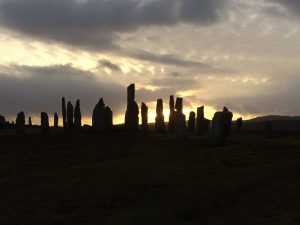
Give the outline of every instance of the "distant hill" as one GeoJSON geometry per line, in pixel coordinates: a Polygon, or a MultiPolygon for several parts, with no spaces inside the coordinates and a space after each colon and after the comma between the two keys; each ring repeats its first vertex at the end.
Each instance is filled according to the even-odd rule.
{"type": "Polygon", "coordinates": [[[268,116],[257,117],[249,120],[245,120],[245,122],[257,122],[274,121],[289,121],[300,120],[300,116],[288,116],[272,115],[266,115],[268,116]]]}

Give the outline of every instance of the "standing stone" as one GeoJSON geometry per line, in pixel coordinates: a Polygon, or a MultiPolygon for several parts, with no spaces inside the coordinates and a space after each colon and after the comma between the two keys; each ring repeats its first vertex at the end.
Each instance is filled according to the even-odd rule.
{"type": "Polygon", "coordinates": [[[1,115],[0,116],[0,129],[3,128],[4,128],[5,124],[5,117],[1,115]]]}
{"type": "Polygon", "coordinates": [[[67,122],[66,120],[67,124],[67,128],[70,129],[72,129],[74,124],[73,119],[73,114],[74,114],[73,110],[73,106],[70,101],[69,101],[67,105],[67,122]]]}
{"type": "Polygon", "coordinates": [[[222,112],[216,112],[214,115],[212,122],[212,134],[214,143],[219,146],[221,145],[225,145],[230,134],[233,114],[230,112],[228,110],[225,106],[222,112]]]}
{"type": "Polygon", "coordinates": [[[41,114],[41,132],[49,132],[49,119],[47,113],[43,112],[41,114]]]}
{"type": "Polygon", "coordinates": [[[209,131],[210,123],[211,121],[208,119],[204,118],[204,130],[202,131],[207,132],[209,131]]]}
{"type": "Polygon", "coordinates": [[[273,130],[272,122],[270,121],[266,121],[265,124],[265,137],[268,138],[272,138],[274,137],[273,130]]]}
{"type": "Polygon", "coordinates": [[[92,118],[92,125],[95,130],[100,131],[104,131],[104,117],[105,105],[103,99],[104,98],[100,98],[100,99],[94,108],[92,118]]]}
{"type": "Polygon", "coordinates": [[[181,98],[176,98],[176,102],[175,107],[176,111],[174,113],[174,126],[176,135],[178,139],[185,139],[186,137],[186,117],[183,113],[183,99],[181,98]]]}
{"type": "Polygon", "coordinates": [[[194,132],[195,126],[196,116],[195,112],[191,111],[189,115],[188,127],[188,131],[190,132],[194,132]]]}
{"type": "Polygon", "coordinates": [[[104,130],[107,131],[112,131],[113,125],[113,113],[111,109],[109,108],[111,107],[106,106],[104,110],[104,130]]]}
{"type": "Polygon", "coordinates": [[[63,96],[62,101],[62,109],[63,123],[63,128],[65,128],[66,130],[67,126],[67,113],[65,101],[65,99],[63,96]]]}
{"type": "Polygon", "coordinates": [[[143,136],[146,136],[148,132],[148,108],[145,103],[142,103],[141,107],[142,121],[142,132],[143,136]]]}
{"type": "Polygon", "coordinates": [[[137,132],[139,129],[139,108],[136,102],[135,101],[135,84],[132,84],[127,87],[127,108],[125,116],[125,129],[129,132],[137,132]]]}
{"type": "Polygon", "coordinates": [[[58,114],[55,112],[54,115],[54,127],[57,128],[58,128],[59,120],[58,114]]]}
{"type": "Polygon", "coordinates": [[[199,134],[203,134],[205,130],[205,125],[204,110],[204,106],[200,106],[202,107],[198,107],[197,110],[197,120],[196,125],[197,133],[199,134]]]}
{"type": "Polygon", "coordinates": [[[155,131],[158,132],[164,132],[165,130],[164,116],[163,111],[163,101],[162,99],[158,99],[157,102],[156,110],[155,127],[155,131]]]}
{"type": "Polygon", "coordinates": [[[175,107],[174,96],[172,95],[170,96],[169,105],[170,112],[169,116],[168,129],[169,132],[174,132],[174,117],[175,107]]]}
{"type": "Polygon", "coordinates": [[[81,129],[81,113],[80,106],[80,102],[79,98],[76,102],[76,103],[74,111],[74,129],[79,130],[81,129]]]}
{"type": "Polygon", "coordinates": [[[243,123],[243,119],[242,118],[238,118],[236,122],[237,132],[241,132],[242,130],[243,123]]]}
{"type": "Polygon", "coordinates": [[[32,127],[32,120],[30,116],[28,119],[28,123],[29,127],[32,127]]]}
{"type": "Polygon", "coordinates": [[[25,131],[25,116],[24,112],[20,111],[22,112],[20,112],[17,114],[16,123],[16,132],[19,133],[24,133],[25,131]]]}

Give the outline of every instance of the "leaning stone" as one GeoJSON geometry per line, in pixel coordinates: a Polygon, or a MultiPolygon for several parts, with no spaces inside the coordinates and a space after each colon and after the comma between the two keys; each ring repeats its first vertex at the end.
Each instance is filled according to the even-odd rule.
{"type": "Polygon", "coordinates": [[[49,119],[47,113],[43,112],[41,114],[41,132],[49,132],[49,119]]]}

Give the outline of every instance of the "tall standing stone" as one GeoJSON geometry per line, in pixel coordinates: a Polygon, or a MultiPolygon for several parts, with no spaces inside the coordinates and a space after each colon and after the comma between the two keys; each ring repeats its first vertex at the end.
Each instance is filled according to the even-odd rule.
{"type": "Polygon", "coordinates": [[[197,118],[196,125],[197,133],[199,134],[203,134],[205,130],[205,125],[204,110],[204,106],[200,106],[202,107],[198,107],[197,110],[197,118]]]}
{"type": "Polygon", "coordinates": [[[189,115],[188,127],[188,131],[190,132],[194,132],[195,126],[196,116],[195,112],[191,111],[189,115]]]}
{"type": "Polygon", "coordinates": [[[135,101],[135,84],[132,84],[127,87],[127,108],[125,116],[125,129],[130,132],[137,132],[139,129],[139,108],[136,102],[135,101]]]}
{"type": "Polygon", "coordinates": [[[30,116],[28,119],[28,126],[31,127],[32,127],[32,120],[30,116]]]}
{"type": "Polygon", "coordinates": [[[58,128],[59,120],[58,114],[55,112],[54,115],[54,127],[57,128],[58,128]]]}
{"type": "Polygon", "coordinates": [[[100,131],[104,131],[104,125],[105,121],[104,117],[105,105],[103,99],[104,98],[100,98],[100,99],[94,108],[92,118],[92,125],[95,130],[100,131]]]}
{"type": "Polygon", "coordinates": [[[175,106],[174,97],[172,94],[170,97],[169,104],[169,108],[170,112],[169,116],[168,129],[169,132],[174,132],[174,118],[175,106]]]}
{"type": "Polygon", "coordinates": [[[47,113],[43,112],[41,114],[41,132],[49,132],[49,119],[47,113]]]}
{"type": "Polygon", "coordinates": [[[69,101],[67,105],[67,127],[68,129],[72,129],[74,124],[73,119],[74,112],[73,109],[74,109],[73,106],[70,101],[69,101]]]}
{"type": "Polygon", "coordinates": [[[162,99],[158,99],[157,102],[156,110],[155,127],[155,131],[158,132],[164,132],[165,130],[165,126],[163,110],[163,101],[162,99]]]}
{"type": "Polygon", "coordinates": [[[146,136],[148,132],[148,108],[145,103],[142,103],[141,107],[142,121],[142,132],[143,136],[146,136]]]}
{"type": "Polygon", "coordinates": [[[63,123],[63,128],[67,128],[67,113],[65,99],[63,96],[62,101],[62,109],[63,123]]]}
{"type": "Polygon", "coordinates": [[[111,109],[109,108],[111,107],[106,106],[104,110],[104,130],[107,131],[112,131],[113,125],[113,113],[111,109]]]}
{"type": "Polygon", "coordinates": [[[237,119],[236,124],[237,132],[241,132],[242,130],[243,124],[243,120],[241,117],[237,119]]]}
{"type": "Polygon", "coordinates": [[[74,111],[74,127],[76,130],[80,130],[81,128],[81,114],[80,105],[80,101],[79,98],[76,102],[75,108],[74,111]]]}
{"type": "Polygon", "coordinates": [[[20,111],[22,112],[20,112],[17,114],[16,123],[16,132],[19,133],[24,133],[25,131],[25,116],[24,112],[20,111]]]}
{"type": "Polygon", "coordinates": [[[185,139],[186,137],[186,117],[183,113],[183,99],[181,98],[176,98],[176,102],[175,107],[176,111],[174,113],[174,126],[176,135],[178,139],[185,139]]]}
{"type": "Polygon", "coordinates": [[[212,134],[214,143],[219,146],[220,145],[225,145],[230,134],[233,114],[230,112],[228,110],[225,106],[222,112],[216,112],[214,115],[212,122],[212,134]]]}

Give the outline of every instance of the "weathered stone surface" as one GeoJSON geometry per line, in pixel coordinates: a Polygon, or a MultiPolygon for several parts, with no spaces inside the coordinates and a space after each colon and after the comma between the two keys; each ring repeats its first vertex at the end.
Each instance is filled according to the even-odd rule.
{"type": "Polygon", "coordinates": [[[188,126],[188,131],[190,132],[194,132],[196,119],[196,115],[195,112],[191,111],[189,115],[188,126]]]}
{"type": "Polygon", "coordinates": [[[65,101],[65,99],[63,96],[62,101],[62,109],[63,123],[63,128],[67,128],[67,113],[65,101]]]}
{"type": "Polygon", "coordinates": [[[100,131],[104,131],[105,127],[104,126],[104,117],[105,105],[102,97],[99,101],[94,108],[92,118],[92,125],[95,130],[100,131]]]}
{"type": "Polygon", "coordinates": [[[107,131],[112,131],[113,125],[113,113],[111,109],[109,108],[111,107],[106,106],[104,110],[104,130],[107,131]]]}
{"type": "Polygon", "coordinates": [[[157,102],[156,110],[155,127],[155,131],[158,132],[164,132],[165,130],[165,126],[163,110],[163,101],[162,99],[158,99],[157,102]]]}
{"type": "Polygon", "coordinates": [[[4,128],[5,124],[5,117],[1,115],[0,116],[0,129],[3,128],[4,128]]]}
{"type": "Polygon", "coordinates": [[[177,112],[181,112],[182,114],[183,108],[183,99],[181,98],[176,98],[176,103],[175,108],[177,112]]]}
{"type": "Polygon", "coordinates": [[[174,126],[176,135],[178,139],[185,139],[186,137],[186,116],[181,112],[174,111],[174,126]]]}
{"type": "Polygon", "coordinates": [[[24,133],[25,131],[25,116],[24,111],[23,113],[22,111],[17,114],[16,122],[16,126],[15,126],[17,134],[18,133],[24,133]]]}
{"type": "Polygon", "coordinates": [[[203,134],[205,130],[205,123],[204,110],[204,106],[200,106],[202,107],[198,107],[197,110],[197,118],[196,125],[197,133],[199,134],[203,134]]]}
{"type": "Polygon", "coordinates": [[[57,128],[59,123],[59,118],[57,113],[55,111],[54,116],[54,127],[57,128]]]}
{"type": "Polygon", "coordinates": [[[76,102],[76,103],[74,111],[74,129],[79,130],[81,129],[81,113],[80,106],[80,102],[79,98],[76,102]]]}
{"type": "Polygon", "coordinates": [[[272,122],[270,121],[266,121],[265,124],[265,137],[268,138],[274,138],[273,129],[272,122]]]}
{"type": "Polygon", "coordinates": [[[127,87],[127,108],[125,116],[125,129],[129,132],[137,132],[139,129],[139,108],[137,104],[134,99],[135,99],[135,84],[131,84],[131,85],[127,87]]]}
{"type": "Polygon", "coordinates": [[[30,116],[28,119],[28,126],[31,127],[32,127],[32,118],[30,116]]]}
{"type": "Polygon", "coordinates": [[[170,112],[169,116],[168,129],[169,132],[174,132],[174,118],[175,106],[174,97],[172,94],[170,97],[169,104],[169,108],[170,112]]]}
{"type": "Polygon", "coordinates": [[[142,132],[143,136],[146,136],[148,132],[148,108],[145,103],[142,103],[141,107],[142,121],[142,132]]]}
{"type": "Polygon", "coordinates": [[[236,124],[237,132],[241,132],[242,130],[243,123],[243,119],[241,117],[237,119],[236,124]]]}
{"type": "Polygon", "coordinates": [[[49,132],[49,119],[47,113],[43,112],[41,114],[41,132],[49,132]]]}
{"type": "Polygon", "coordinates": [[[214,115],[212,122],[212,133],[214,144],[219,145],[225,145],[230,134],[233,114],[230,112],[228,110],[225,106],[222,112],[216,112],[214,115]]]}
{"type": "Polygon", "coordinates": [[[68,129],[72,129],[74,124],[73,119],[74,112],[73,108],[74,110],[73,106],[70,101],[69,101],[67,105],[67,127],[68,129]]]}

